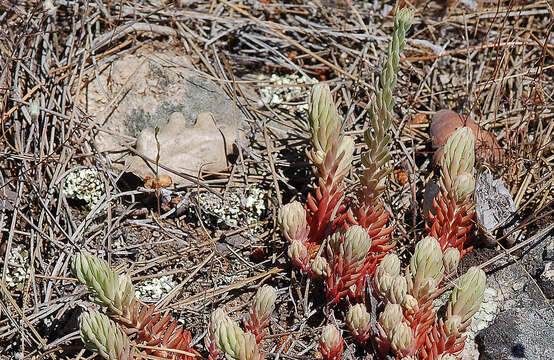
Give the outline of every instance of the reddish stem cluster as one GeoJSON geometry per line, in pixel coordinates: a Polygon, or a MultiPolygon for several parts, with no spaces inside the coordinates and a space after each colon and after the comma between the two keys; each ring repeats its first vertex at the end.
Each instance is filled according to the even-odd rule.
{"type": "Polygon", "coordinates": [[[473,204],[468,201],[461,205],[457,204],[456,198],[445,192],[440,192],[433,201],[433,206],[435,213],[429,212],[429,222],[425,224],[426,230],[429,235],[435,237],[439,242],[443,251],[450,247],[457,248],[460,252],[461,258],[467,254],[473,248],[465,245],[472,239],[471,232],[473,225],[473,219],[475,215],[473,208],[473,204]]]}
{"type": "Polygon", "coordinates": [[[179,353],[166,350],[148,349],[143,349],[146,354],[168,359],[194,360],[200,355],[197,351],[190,347],[191,337],[191,333],[178,324],[177,320],[173,320],[170,314],[164,316],[160,313],[154,314],[156,309],[154,305],[148,306],[139,304],[136,299],[132,306],[128,318],[122,317],[115,317],[127,335],[136,334],[135,342],[139,344],[144,344],[153,347],[158,347],[177,350],[190,354],[179,353]]]}

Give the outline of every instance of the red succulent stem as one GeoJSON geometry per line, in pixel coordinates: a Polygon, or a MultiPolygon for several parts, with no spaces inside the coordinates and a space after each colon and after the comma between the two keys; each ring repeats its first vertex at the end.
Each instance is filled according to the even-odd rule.
{"type": "Polygon", "coordinates": [[[309,193],[307,203],[307,208],[308,212],[307,221],[310,228],[309,238],[312,243],[317,244],[321,244],[325,237],[332,233],[343,225],[346,217],[345,211],[347,206],[342,203],[344,196],[344,191],[338,190],[338,186],[327,187],[323,180],[319,178],[319,185],[316,189],[315,194],[315,198],[309,193]]]}
{"type": "Polygon", "coordinates": [[[252,333],[256,338],[256,343],[260,343],[263,338],[267,335],[267,333],[264,329],[266,328],[269,323],[269,318],[262,321],[259,319],[251,315],[251,317],[246,321],[245,322],[245,329],[252,333]]]}
{"type": "Polygon", "coordinates": [[[136,301],[131,306],[131,310],[128,318],[118,317],[113,318],[122,326],[124,332],[129,335],[136,334],[134,341],[138,344],[145,344],[149,346],[159,346],[160,348],[178,350],[192,354],[175,353],[168,350],[146,349],[144,350],[146,354],[168,359],[194,360],[200,355],[197,351],[190,347],[191,337],[191,333],[184,330],[182,326],[168,314],[162,317],[161,313],[154,315],[155,307],[154,305],[149,306],[143,305],[136,301]]]}
{"type": "Polygon", "coordinates": [[[415,349],[421,349],[425,343],[426,337],[429,331],[433,328],[435,322],[436,316],[436,312],[432,309],[434,309],[433,300],[436,296],[432,296],[422,301],[418,309],[415,313],[411,314],[405,313],[404,315],[413,331],[415,340],[415,349]]]}
{"type": "Polygon", "coordinates": [[[444,192],[440,192],[433,200],[433,207],[436,213],[429,212],[429,222],[424,225],[429,235],[435,237],[439,242],[443,252],[450,247],[457,248],[460,252],[460,259],[467,254],[472,248],[466,244],[472,239],[471,232],[473,225],[473,219],[475,215],[472,204],[468,203],[458,205],[455,197],[451,196],[444,192]]]}
{"type": "MultiPolygon", "coordinates": [[[[420,358],[423,360],[437,360],[441,354],[452,354],[456,356],[463,350],[466,337],[459,332],[457,332],[448,336],[445,327],[444,321],[441,318],[438,323],[435,323],[433,327],[426,336],[424,345],[420,352],[420,358]]],[[[457,358],[461,360],[461,357],[457,358]]]]}

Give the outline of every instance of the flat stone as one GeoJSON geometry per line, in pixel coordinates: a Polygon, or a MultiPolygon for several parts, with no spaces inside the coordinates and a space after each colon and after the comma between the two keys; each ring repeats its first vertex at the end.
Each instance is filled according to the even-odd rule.
{"type": "MultiPolygon", "coordinates": [[[[144,47],[131,54],[124,54],[108,66],[101,69],[98,76],[88,80],[80,94],[79,103],[81,107],[102,130],[94,139],[97,149],[109,157],[114,168],[122,170],[131,165],[138,176],[153,176],[152,171],[146,165],[137,167],[137,161],[127,149],[136,143],[136,150],[155,160],[157,150],[154,132],[157,127],[161,129],[159,135],[161,156],[160,163],[194,176],[203,171],[216,172],[225,170],[228,165],[226,155],[230,154],[243,122],[244,118],[232,99],[227,96],[220,85],[194,72],[187,58],[173,50],[144,47]]],[[[172,175],[173,183],[189,183],[182,178],[172,175]]]]}

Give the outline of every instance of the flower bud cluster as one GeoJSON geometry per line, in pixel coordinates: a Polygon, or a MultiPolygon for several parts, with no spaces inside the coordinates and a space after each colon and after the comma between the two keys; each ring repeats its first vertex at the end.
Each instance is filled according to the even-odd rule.
{"type": "Polygon", "coordinates": [[[456,130],[448,139],[444,147],[444,152],[441,161],[441,183],[443,190],[448,193],[456,196],[458,203],[462,203],[474,193],[475,187],[474,173],[475,155],[474,151],[475,143],[475,137],[472,130],[467,127],[463,127],[456,130]]]}
{"type": "Polygon", "coordinates": [[[340,242],[336,242],[336,235],[328,238],[327,247],[327,256],[329,263],[327,281],[327,298],[335,303],[353,286],[365,275],[367,259],[371,245],[371,240],[367,230],[360,226],[356,225],[351,227],[340,236],[340,242]]]}
{"type": "Polygon", "coordinates": [[[335,325],[329,324],[323,328],[321,336],[319,341],[320,349],[322,355],[325,360],[340,360],[343,352],[344,346],[344,341],[339,331],[335,325]]]}
{"type": "Polygon", "coordinates": [[[397,255],[393,253],[388,253],[390,254],[385,255],[378,266],[375,273],[374,281],[374,285],[382,300],[383,299],[387,298],[388,293],[392,283],[396,276],[400,276],[400,261],[397,255]]]}
{"type": "Polygon", "coordinates": [[[371,325],[370,321],[371,319],[370,314],[368,313],[364,304],[357,304],[350,307],[346,315],[346,324],[352,334],[358,342],[363,343],[368,339],[370,335],[371,325]]]}
{"type": "Polygon", "coordinates": [[[310,258],[308,248],[308,240],[309,228],[306,217],[307,213],[303,206],[299,202],[295,201],[284,206],[279,210],[278,221],[283,236],[290,242],[288,250],[288,256],[290,257],[293,264],[304,272],[309,272],[310,268],[310,258]]]}
{"type": "Polygon", "coordinates": [[[97,352],[104,358],[109,359],[129,360],[133,359],[132,353],[128,338],[118,326],[111,320],[107,316],[96,311],[91,311],[82,314],[79,318],[79,325],[81,338],[88,349],[97,352]]]}
{"type": "Polygon", "coordinates": [[[212,314],[207,336],[213,337],[213,341],[219,349],[225,356],[229,360],[233,359],[238,360],[264,360],[264,354],[260,351],[256,341],[255,335],[249,332],[247,333],[240,328],[237,323],[227,316],[223,310],[219,309],[212,314]]]}
{"type": "Polygon", "coordinates": [[[443,256],[439,242],[434,238],[429,236],[416,244],[415,250],[410,262],[408,275],[409,277],[408,281],[409,293],[416,298],[420,302],[424,299],[436,293],[438,287],[444,276],[443,256]]]}
{"type": "Polygon", "coordinates": [[[320,83],[313,86],[312,91],[308,99],[309,107],[309,125],[311,136],[312,150],[308,152],[308,156],[313,163],[318,167],[317,175],[325,180],[326,184],[330,179],[332,183],[337,183],[346,175],[351,167],[354,149],[354,140],[348,136],[341,136],[340,133],[342,122],[339,118],[328,84],[320,83]]]}
{"type": "Polygon", "coordinates": [[[456,286],[452,292],[447,310],[447,319],[454,317],[459,317],[460,324],[465,325],[479,309],[483,299],[486,282],[486,277],[484,271],[477,267],[471,267],[465,274],[460,277],[456,286]]]}
{"type": "Polygon", "coordinates": [[[407,322],[403,314],[402,308],[399,304],[389,303],[386,304],[384,311],[380,315],[378,322],[381,329],[385,336],[385,342],[389,344],[392,349],[397,355],[406,356],[413,353],[415,344],[415,339],[413,331],[407,322]]]}
{"type": "Polygon", "coordinates": [[[129,276],[124,275],[120,276],[110,268],[107,262],[92,255],[85,252],[80,252],[74,256],[71,267],[73,274],[95,294],[95,301],[100,305],[107,307],[113,314],[126,316],[130,310],[135,299],[135,291],[129,276]]]}
{"type": "Polygon", "coordinates": [[[249,315],[249,319],[245,323],[245,327],[253,333],[256,337],[258,343],[265,335],[264,329],[269,323],[270,317],[275,309],[276,292],[275,292],[274,288],[268,285],[263,285],[257,292],[254,298],[249,315]]]}
{"type": "Polygon", "coordinates": [[[298,201],[294,201],[285,205],[279,210],[278,217],[278,222],[283,236],[290,242],[296,241],[305,242],[308,237],[309,229],[306,217],[306,211],[302,205],[298,201]]]}

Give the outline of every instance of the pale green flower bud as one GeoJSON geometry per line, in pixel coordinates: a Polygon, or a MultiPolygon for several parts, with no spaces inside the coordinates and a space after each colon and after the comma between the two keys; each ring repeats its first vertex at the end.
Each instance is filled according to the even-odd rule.
{"type": "Polygon", "coordinates": [[[278,222],[284,237],[291,242],[295,240],[303,241],[307,239],[309,231],[306,216],[306,211],[302,205],[298,201],[294,201],[285,205],[279,210],[278,217],[278,222]]]}
{"type": "Polygon", "coordinates": [[[263,355],[259,350],[257,345],[255,336],[251,333],[245,333],[234,321],[227,317],[219,320],[215,325],[216,330],[214,334],[215,342],[221,351],[225,353],[226,358],[229,360],[259,360],[263,359],[263,355]]]}
{"type": "Polygon", "coordinates": [[[232,321],[228,316],[225,311],[221,308],[219,308],[212,312],[212,313],[210,317],[210,322],[208,328],[208,332],[212,337],[215,333],[216,329],[219,324],[220,323],[224,321],[232,321]]]}
{"type": "Polygon", "coordinates": [[[458,249],[456,248],[447,248],[443,254],[443,262],[445,274],[449,274],[454,272],[457,268],[460,260],[460,253],[458,249]]]}
{"type": "Polygon", "coordinates": [[[73,256],[72,267],[72,273],[96,295],[95,301],[102,306],[108,307],[110,311],[118,315],[123,315],[129,310],[131,305],[135,299],[135,291],[129,276],[119,276],[116,272],[112,271],[106,261],[84,252],[81,252],[73,256]]]}
{"type": "Polygon", "coordinates": [[[308,250],[302,242],[298,240],[294,240],[289,246],[288,251],[288,255],[291,259],[293,264],[302,270],[306,272],[309,268],[309,257],[308,250]]]}
{"type": "Polygon", "coordinates": [[[309,126],[311,134],[311,140],[313,148],[309,154],[310,159],[317,165],[321,165],[324,161],[327,153],[338,138],[341,127],[341,122],[338,116],[328,85],[324,83],[320,83],[313,86],[312,91],[308,100],[309,110],[309,126]]]}
{"type": "Polygon", "coordinates": [[[326,278],[328,274],[327,273],[327,268],[328,264],[325,258],[321,257],[322,256],[317,256],[312,263],[311,268],[311,270],[312,274],[319,278],[326,278]]]}
{"type": "Polygon", "coordinates": [[[483,270],[477,267],[471,267],[465,274],[461,276],[455,288],[452,292],[450,301],[448,314],[462,317],[462,322],[465,322],[473,316],[478,310],[482,302],[486,283],[486,276],[483,270]]]}
{"type": "Polygon", "coordinates": [[[434,237],[428,236],[417,243],[412,257],[410,263],[410,271],[415,276],[418,272],[423,274],[423,278],[435,278],[442,270],[442,251],[439,242],[434,237]]]}
{"type": "Polygon", "coordinates": [[[369,235],[365,229],[361,226],[356,225],[352,226],[345,232],[343,246],[345,258],[351,261],[356,261],[365,259],[368,253],[371,246],[371,240],[369,235]]]}
{"type": "Polygon", "coordinates": [[[371,326],[370,322],[371,318],[369,313],[368,313],[364,304],[357,304],[350,307],[346,315],[346,325],[356,338],[366,338],[371,326]]]}
{"type": "Polygon", "coordinates": [[[389,275],[393,276],[393,277],[400,274],[400,261],[397,255],[393,253],[390,253],[383,257],[383,258],[377,268],[377,271],[379,271],[383,273],[387,273],[389,275]]]}
{"type": "Polygon", "coordinates": [[[452,186],[456,194],[457,201],[461,203],[462,202],[471,197],[475,190],[475,180],[473,174],[467,173],[463,173],[453,179],[453,184],[452,186]]]}
{"type": "Polygon", "coordinates": [[[402,304],[403,300],[407,293],[407,282],[405,277],[401,275],[397,275],[393,280],[387,293],[387,299],[391,302],[397,304],[402,304]]]}
{"type": "Polygon", "coordinates": [[[346,175],[350,169],[352,165],[353,156],[355,145],[353,138],[349,136],[345,136],[341,139],[337,153],[337,157],[343,154],[336,172],[336,177],[338,177],[346,175]]]}
{"type": "Polygon", "coordinates": [[[106,315],[102,314],[97,311],[92,311],[87,313],[83,313],[79,318],[80,335],[84,343],[89,350],[97,352],[106,359],[122,360],[133,359],[128,337],[123,332],[116,323],[109,319],[106,315]]]}
{"type": "Polygon", "coordinates": [[[339,331],[335,325],[329,324],[323,328],[321,336],[319,341],[321,353],[322,353],[325,359],[339,359],[343,351],[344,341],[339,331]]]}
{"type": "Polygon", "coordinates": [[[402,311],[401,306],[397,304],[387,303],[384,310],[380,315],[378,321],[381,326],[389,338],[392,331],[397,325],[397,324],[401,323],[403,319],[403,315],[402,311]]]}
{"type": "Polygon", "coordinates": [[[263,287],[258,290],[254,298],[251,310],[251,319],[254,319],[263,327],[267,326],[267,324],[271,315],[275,309],[276,292],[275,292],[274,288],[268,285],[264,285],[263,287]]]}
{"type": "Polygon", "coordinates": [[[467,173],[473,176],[474,170],[475,156],[474,151],[475,137],[472,130],[467,127],[463,127],[456,130],[448,139],[444,147],[444,152],[441,161],[441,182],[445,190],[449,192],[453,190],[453,185],[454,179],[463,173],[467,173]]]}
{"type": "Polygon", "coordinates": [[[418,311],[419,309],[419,304],[416,298],[409,294],[407,294],[404,298],[404,299],[401,305],[403,309],[404,309],[409,313],[414,313],[418,311]]]}
{"type": "Polygon", "coordinates": [[[419,299],[429,295],[436,291],[438,285],[444,276],[443,271],[443,258],[440,245],[435,238],[428,236],[416,244],[415,250],[410,262],[410,270],[414,279],[411,294],[419,299]]]}
{"type": "Polygon", "coordinates": [[[392,331],[391,346],[394,352],[400,355],[405,355],[411,352],[413,346],[415,342],[413,331],[406,322],[399,322],[396,326],[392,331]]]}
{"type": "Polygon", "coordinates": [[[397,12],[395,19],[395,26],[397,26],[401,28],[403,32],[406,32],[413,22],[414,16],[414,9],[408,7],[404,7],[397,12]]]}
{"type": "Polygon", "coordinates": [[[390,289],[392,283],[394,279],[394,277],[385,273],[375,277],[374,279],[377,290],[379,293],[382,299],[388,298],[387,297],[388,293],[390,289]]]}
{"type": "Polygon", "coordinates": [[[380,263],[377,267],[375,274],[374,279],[375,286],[382,298],[386,298],[388,292],[393,280],[396,276],[400,274],[400,261],[397,255],[392,253],[390,253],[383,257],[380,263]]]}

